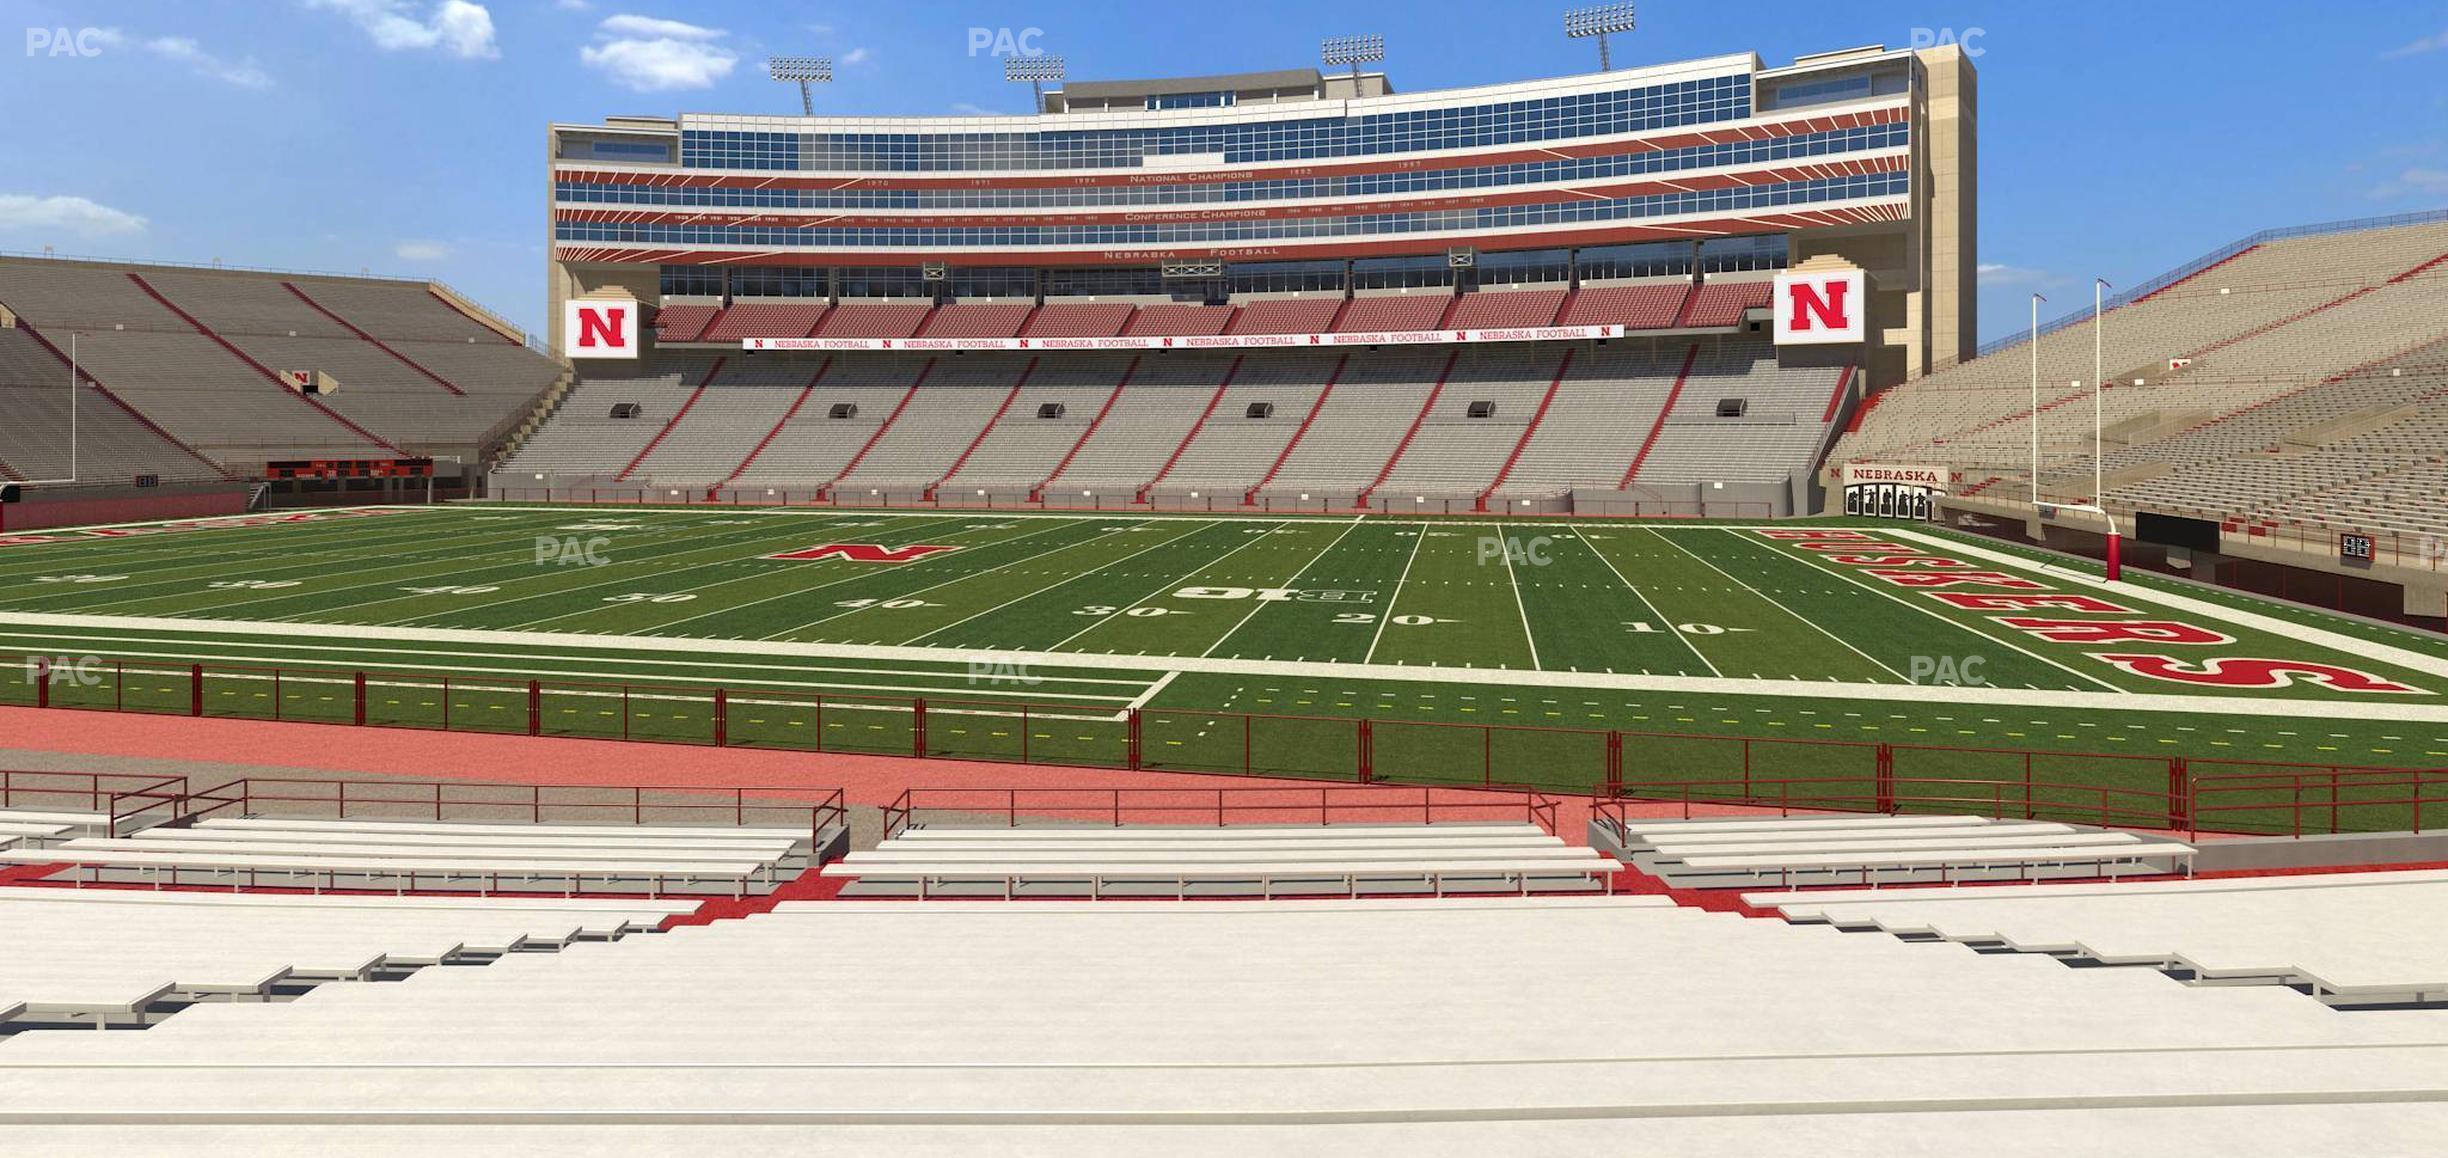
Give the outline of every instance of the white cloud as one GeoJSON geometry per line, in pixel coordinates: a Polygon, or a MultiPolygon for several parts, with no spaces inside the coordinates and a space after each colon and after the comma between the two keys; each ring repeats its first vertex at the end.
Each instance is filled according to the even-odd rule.
{"type": "Polygon", "coordinates": [[[559,10],[581,12],[590,10],[592,6],[587,0],[555,0],[555,5],[559,10]]]}
{"type": "Polygon", "coordinates": [[[2448,30],[2435,35],[2423,37],[2401,46],[2381,53],[2379,59],[2388,60],[2399,59],[2441,51],[2448,50],[2448,30]]]}
{"type": "Polygon", "coordinates": [[[1983,287],[2008,287],[2045,285],[2053,282],[2054,277],[2046,271],[2011,266],[1999,263],[1981,263],[1976,270],[1977,283],[1983,287]]]}
{"type": "Polygon", "coordinates": [[[718,40],[728,35],[726,30],[706,27],[675,20],[629,14],[620,14],[605,18],[600,27],[605,34],[618,37],[654,38],[705,41],[718,40]]]}
{"type": "Polygon", "coordinates": [[[251,58],[238,62],[227,61],[205,50],[194,40],[181,37],[162,37],[144,41],[143,49],[163,58],[189,66],[196,74],[240,87],[259,89],[273,87],[275,82],[271,75],[258,68],[251,58]]]}
{"type": "Polygon", "coordinates": [[[864,47],[856,47],[841,56],[839,63],[845,66],[855,66],[868,62],[872,57],[871,51],[864,47]]]}
{"type": "Polygon", "coordinates": [[[660,18],[623,14],[607,18],[600,24],[601,43],[581,48],[580,57],[583,64],[604,73],[613,83],[640,93],[710,88],[730,75],[740,56],[723,42],[729,35],[727,31],[660,18]]]}
{"type": "Polygon", "coordinates": [[[956,102],[951,107],[951,111],[958,115],[983,116],[1009,115],[999,110],[991,109],[968,102],[956,102]]]}
{"type": "Polygon", "coordinates": [[[410,240],[398,243],[395,247],[395,255],[402,260],[417,262],[439,261],[449,257],[452,251],[450,246],[443,242],[424,240],[410,240]]]}
{"type": "Polygon", "coordinates": [[[2397,177],[2375,188],[2371,194],[2377,198],[2394,198],[2410,196],[2431,197],[2448,196],[2448,170],[2416,167],[2402,170],[2397,177]]]}
{"type": "Polygon", "coordinates": [[[440,0],[426,17],[418,17],[410,0],[304,0],[305,6],[339,13],[356,24],[384,51],[437,50],[460,59],[496,59],[500,56],[489,9],[471,0],[440,0]]]}
{"type": "Polygon", "coordinates": [[[64,233],[83,238],[95,238],[140,233],[148,226],[145,218],[77,196],[37,196],[21,194],[0,194],[0,233],[49,235],[64,233]]]}

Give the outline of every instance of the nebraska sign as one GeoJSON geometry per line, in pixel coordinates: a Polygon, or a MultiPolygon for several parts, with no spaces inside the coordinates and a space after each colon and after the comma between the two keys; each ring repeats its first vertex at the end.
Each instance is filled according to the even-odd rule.
{"type": "Polygon", "coordinates": [[[634,301],[624,300],[572,300],[565,304],[563,339],[567,356],[575,358],[634,359],[639,357],[639,307],[634,301]]]}
{"type": "Polygon", "coordinates": [[[1835,272],[1779,274],[1775,279],[1771,307],[1774,318],[1774,342],[1779,345],[1860,343],[1866,335],[1866,279],[1860,269],[1835,272]]]}

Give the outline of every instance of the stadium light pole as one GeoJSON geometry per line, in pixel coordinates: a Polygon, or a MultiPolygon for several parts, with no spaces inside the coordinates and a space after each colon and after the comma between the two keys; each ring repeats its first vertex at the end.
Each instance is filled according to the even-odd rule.
{"type": "Polygon", "coordinates": [[[1044,113],[1042,85],[1048,81],[1062,81],[1066,75],[1066,62],[1062,56],[1040,55],[1036,56],[1007,58],[1004,65],[1005,79],[1009,82],[1027,81],[1032,87],[1033,100],[1031,115],[1044,113]]]}
{"type": "Polygon", "coordinates": [[[1328,38],[1321,42],[1321,61],[1329,66],[1348,65],[1353,83],[1353,96],[1358,97],[1361,65],[1382,61],[1384,57],[1384,41],[1381,33],[1328,38]]]}
{"type": "Polygon", "coordinates": [[[1602,72],[1612,71],[1608,36],[1612,33],[1633,31],[1636,27],[1634,4],[1618,3],[1567,11],[1563,17],[1567,38],[1595,38],[1598,43],[1602,72]]]}
{"type": "Polygon", "coordinates": [[[796,82],[801,96],[804,115],[813,116],[811,83],[830,83],[833,79],[833,61],[828,57],[785,56],[770,58],[769,63],[769,74],[775,81],[796,82]]]}
{"type": "Polygon", "coordinates": [[[2121,544],[2117,525],[2105,508],[2104,483],[2104,291],[2112,286],[2105,279],[2094,277],[2094,493],[2092,507],[2105,521],[2107,531],[2105,561],[2106,578],[2113,583],[2121,576],[2121,544]]]}
{"type": "Polygon", "coordinates": [[[2027,413],[2030,447],[2030,484],[2031,500],[2037,516],[2040,507],[2038,413],[2039,407],[2038,374],[2039,306],[2048,299],[2036,292],[2030,295],[2030,336],[2028,341],[2030,361],[2030,407],[2027,413]]]}

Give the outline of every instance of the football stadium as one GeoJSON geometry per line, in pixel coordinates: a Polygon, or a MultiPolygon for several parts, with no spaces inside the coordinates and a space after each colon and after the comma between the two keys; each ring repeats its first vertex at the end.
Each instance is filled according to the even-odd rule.
{"type": "MultiPolygon", "coordinates": [[[[2448,207],[2420,162],[2371,193],[2256,190],[2249,227],[2136,144],[2148,181],[2095,181],[2146,231],[2031,190],[2071,146],[2057,73],[2090,37],[2045,11],[1932,29],[1927,15],[1843,12],[1797,33],[1621,4],[1533,14],[1477,47],[1459,16],[1279,9],[1185,51],[1180,20],[1054,4],[1037,27],[960,11],[656,14],[412,0],[305,0],[248,56],[175,24],[247,23],[252,8],[28,16],[24,99],[199,84],[257,103],[262,159],[173,127],[220,116],[206,90],[130,126],[154,218],[0,177],[0,1138],[60,1154],[796,1151],[943,1154],[1549,1153],[1617,1143],[1690,1154],[2439,1153],[2448,1103],[2448,795],[2448,207]],[[465,231],[388,248],[409,274],[339,273],[409,200],[448,203],[465,231]],[[186,164],[206,220],[191,222],[158,177],[186,164]],[[1024,86],[1025,112],[947,99],[1024,86]]],[[[2364,79],[2438,60],[2430,27],[2301,30],[2364,79]]],[[[2125,83],[2136,139],[2209,147],[2166,73],[2125,83]]]]}

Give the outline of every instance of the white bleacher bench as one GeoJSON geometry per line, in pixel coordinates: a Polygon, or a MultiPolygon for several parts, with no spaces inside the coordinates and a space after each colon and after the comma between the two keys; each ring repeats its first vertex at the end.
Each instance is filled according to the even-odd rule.
{"type": "Polygon", "coordinates": [[[520,837],[575,836],[610,839],[683,837],[716,840],[788,839],[804,841],[811,835],[806,829],[769,827],[605,824],[595,825],[552,825],[512,823],[292,819],[273,817],[208,818],[198,823],[199,828],[319,830],[353,832],[416,832],[437,834],[508,835],[520,837]]]}
{"type": "Polygon", "coordinates": [[[1950,840],[1959,841],[1987,841],[2015,836],[2069,834],[2081,831],[2070,825],[2051,822],[2011,822],[1980,826],[1885,826],[1867,829],[1845,826],[1798,826],[1792,830],[1764,829],[1713,830],[1689,833],[1648,830],[1636,833],[1632,844],[1665,849],[1714,843],[1799,844],[1867,840],[1883,840],[1897,842],[1950,840]]]}
{"type": "Polygon", "coordinates": [[[149,851],[240,855],[288,855],[366,859],[435,857],[474,862],[507,859],[549,861],[557,863],[628,862],[644,855],[711,864],[760,867],[786,856],[788,847],[778,844],[755,848],[723,849],[637,849],[584,846],[547,848],[508,844],[473,846],[457,844],[431,845],[406,836],[385,838],[379,843],[334,844],[276,839],[250,840],[198,840],[149,836],[125,839],[84,838],[70,841],[58,847],[67,852],[149,851]]]}
{"type": "Polygon", "coordinates": [[[1257,883],[1262,897],[1272,898],[1279,884],[1290,882],[1340,882],[1343,893],[1356,895],[1360,882],[1418,881],[1442,897],[1448,878],[1507,880],[1526,895],[1534,878],[1567,876],[1585,880],[1607,878],[1621,869],[1620,863],[1583,849],[1580,856],[1565,858],[1494,858],[1478,861],[1443,859],[1368,861],[1324,857],[1308,863],[1291,860],[1232,860],[1187,864],[1171,859],[1140,861],[1117,860],[1077,862],[1007,860],[983,864],[937,859],[878,865],[835,863],[822,870],[824,875],[876,880],[916,882],[922,900],[934,884],[968,882],[999,883],[1008,899],[1025,883],[1087,883],[1094,900],[1112,883],[1172,883],[1178,896],[1186,896],[1192,883],[1257,883]]]}
{"type": "Polygon", "coordinates": [[[1907,840],[1874,838],[1814,841],[1728,840],[1718,842],[1670,845],[1654,849],[1654,857],[1663,862],[1685,861],[1694,856],[1814,854],[1882,851],[2007,850],[2022,848],[2110,846],[2139,843],[2143,838],[2124,832],[2050,833],[2001,837],[1975,841],[1920,838],[1907,840]]]}
{"type": "Polygon", "coordinates": [[[1688,870],[1749,873],[1776,872],[1781,881],[1790,881],[1792,872],[1814,870],[1861,870],[1866,884],[1873,872],[1884,869],[1937,868],[1943,881],[1953,883],[1957,871],[2017,868],[2022,879],[2030,879],[2031,869],[2085,866],[2103,869],[2118,865],[2144,865],[2157,859],[2190,872],[2195,850],[2191,845],[2170,841],[2139,841],[2091,846],[2065,845],[2003,849],[1893,849],[1845,853],[1787,853],[1693,856],[1679,862],[1688,870]]]}
{"type": "Polygon", "coordinates": [[[529,882],[547,878],[567,878],[571,896],[582,893],[587,879],[653,881],[654,892],[662,892],[672,878],[691,884],[701,881],[731,882],[742,897],[752,879],[772,880],[771,864],[654,859],[645,855],[624,862],[450,857],[424,853],[391,857],[322,856],[201,850],[159,851],[122,850],[84,851],[65,846],[42,850],[0,850],[0,862],[26,864],[61,864],[88,869],[118,868],[147,871],[156,885],[180,883],[180,871],[203,871],[232,876],[243,873],[250,886],[264,873],[305,877],[314,891],[337,887],[339,877],[394,878],[398,892],[412,891],[424,883],[478,882],[477,892],[495,892],[503,878],[529,882]]]}
{"type": "Polygon", "coordinates": [[[113,819],[106,813],[83,811],[15,808],[0,808],[0,823],[19,824],[56,825],[79,830],[107,831],[113,819]]]}

